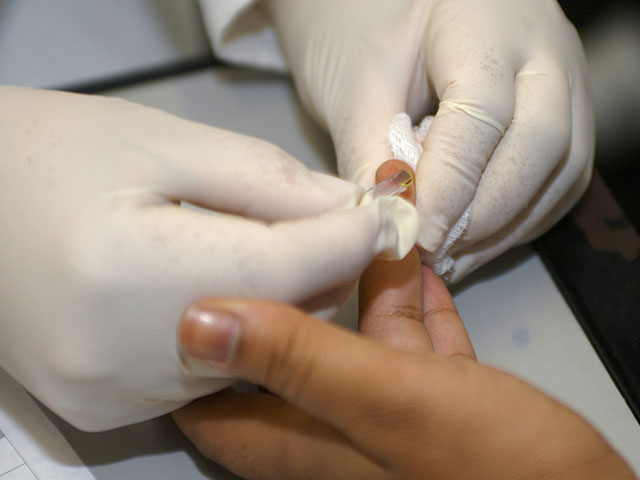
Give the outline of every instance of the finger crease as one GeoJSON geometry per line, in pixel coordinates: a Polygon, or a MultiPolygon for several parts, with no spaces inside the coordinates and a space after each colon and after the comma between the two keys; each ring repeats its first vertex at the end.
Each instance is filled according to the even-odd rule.
{"type": "Polygon", "coordinates": [[[403,306],[394,306],[393,309],[381,315],[392,320],[411,320],[419,322],[422,320],[422,310],[410,305],[403,306]]]}
{"type": "Polygon", "coordinates": [[[436,316],[439,315],[446,314],[459,315],[455,307],[446,306],[444,307],[439,307],[428,310],[423,313],[422,317],[425,322],[428,317],[436,316]]]}

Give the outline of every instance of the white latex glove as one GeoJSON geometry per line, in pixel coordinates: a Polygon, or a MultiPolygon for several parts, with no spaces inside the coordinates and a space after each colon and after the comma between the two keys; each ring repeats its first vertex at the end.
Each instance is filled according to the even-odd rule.
{"type": "Polygon", "coordinates": [[[174,410],[191,399],[222,388],[233,382],[217,372],[177,355],[175,328],[186,305],[203,296],[272,298],[329,314],[343,300],[344,291],[378,253],[403,257],[415,242],[418,227],[416,210],[403,199],[387,197],[355,208],[363,191],[357,186],[327,175],[313,173],[277,147],[266,142],[192,122],[121,100],[8,87],[0,87],[0,216],[3,232],[0,238],[0,365],[50,408],[78,428],[100,430],[136,422],[174,410]],[[183,200],[226,214],[209,214],[179,207],[183,200]],[[194,378],[203,374],[213,379],[194,378]]]}
{"type": "Polygon", "coordinates": [[[266,0],[302,99],[315,117],[329,129],[337,149],[340,175],[368,187],[373,183],[376,167],[392,156],[385,140],[391,120],[398,113],[407,111],[415,123],[437,106],[437,115],[423,144],[424,150],[417,167],[417,206],[421,219],[419,245],[429,253],[422,258],[432,260],[434,254],[450,254],[455,262],[447,280],[456,281],[515,244],[527,242],[550,228],[578,199],[590,180],[594,148],[594,129],[584,53],[577,33],[554,0],[266,0]],[[462,238],[447,252],[441,251],[450,231],[471,205],[471,220],[462,238]]]}

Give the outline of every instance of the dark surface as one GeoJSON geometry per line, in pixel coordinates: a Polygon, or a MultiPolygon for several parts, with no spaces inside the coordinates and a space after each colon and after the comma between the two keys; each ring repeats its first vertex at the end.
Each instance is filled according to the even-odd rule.
{"type": "Polygon", "coordinates": [[[563,295],[636,418],[640,423],[640,236],[617,202],[600,176],[596,174],[588,191],[573,211],[545,235],[535,242],[537,248],[563,295]]]}
{"type": "Polygon", "coordinates": [[[633,225],[636,231],[640,233],[640,161],[635,161],[630,158],[622,162],[621,166],[602,170],[602,177],[607,184],[611,192],[624,211],[626,216],[633,225]]]}
{"type": "Polygon", "coordinates": [[[114,89],[140,84],[158,79],[165,78],[214,67],[228,66],[227,64],[216,57],[211,52],[197,57],[186,58],[170,63],[126,72],[92,81],[87,81],[76,84],[63,85],[50,87],[51,89],[84,94],[102,94],[114,89]]]}
{"type": "MultiPolygon", "coordinates": [[[[622,142],[615,151],[596,150],[596,164],[600,170],[584,198],[566,218],[535,243],[552,276],[636,418],[640,423],[640,235],[640,197],[638,184],[640,180],[640,152],[634,151],[635,139],[629,137],[628,142],[622,142]]],[[[613,8],[623,7],[629,12],[640,12],[640,2],[636,0],[560,0],[560,4],[569,18],[580,30],[587,29],[613,8]]]]}
{"type": "Polygon", "coordinates": [[[607,10],[620,6],[627,8],[631,7],[640,10],[640,8],[638,0],[558,0],[568,18],[580,29],[589,24],[598,20],[601,15],[605,14],[607,10]]]}

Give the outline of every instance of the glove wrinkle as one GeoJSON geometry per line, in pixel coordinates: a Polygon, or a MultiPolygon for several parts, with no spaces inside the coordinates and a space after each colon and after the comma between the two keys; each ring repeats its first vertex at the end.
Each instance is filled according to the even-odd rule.
{"type": "Polygon", "coordinates": [[[461,112],[466,114],[495,128],[502,136],[506,132],[507,126],[495,120],[488,115],[480,108],[472,106],[467,103],[460,101],[444,100],[439,103],[439,113],[456,112],[461,112]]]}

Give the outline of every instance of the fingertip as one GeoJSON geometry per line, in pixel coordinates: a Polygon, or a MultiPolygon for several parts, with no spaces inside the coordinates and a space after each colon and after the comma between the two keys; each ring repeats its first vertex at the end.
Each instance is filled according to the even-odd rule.
{"type": "Polygon", "coordinates": [[[376,171],[375,179],[377,184],[390,177],[400,171],[405,171],[410,174],[411,178],[410,182],[406,190],[398,195],[415,206],[416,200],[415,178],[415,174],[413,170],[409,165],[402,161],[397,159],[390,159],[381,164],[376,171]]]}
{"type": "MultiPolygon", "coordinates": [[[[357,184],[329,174],[314,171],[309,174],[318,190],[313,192],[315,196],[315,200],[320,204],[321,208],[317,209],[319,214],[334,208],[342,208],[355,206],[364,193],[364,188],[357,184]]],[[[314,211],[309,211],[306,215],[312,215],[314,211]]]]}

